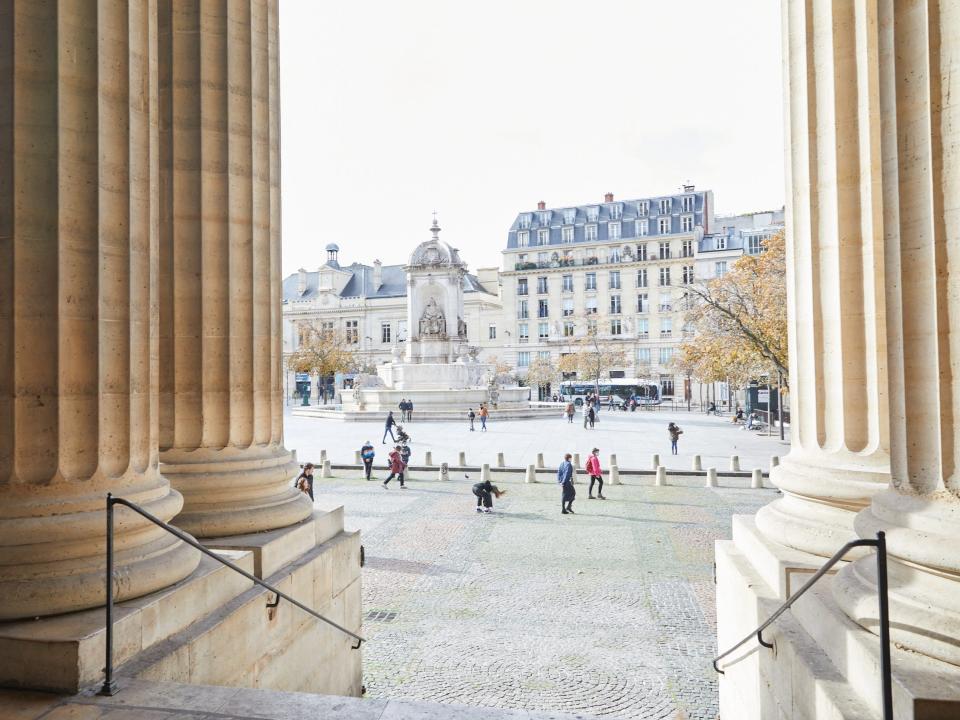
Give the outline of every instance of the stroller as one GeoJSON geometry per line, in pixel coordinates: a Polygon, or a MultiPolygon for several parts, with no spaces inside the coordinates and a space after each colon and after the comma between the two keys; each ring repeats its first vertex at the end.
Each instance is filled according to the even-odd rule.
{"type": "Polygon", "coordinates": [[[406,445],[410,443],[411,439],[408,433],[406,433],[402,426],[398,424],[395,428],[397,436],[397,442],[402,445],[406,445]]]}

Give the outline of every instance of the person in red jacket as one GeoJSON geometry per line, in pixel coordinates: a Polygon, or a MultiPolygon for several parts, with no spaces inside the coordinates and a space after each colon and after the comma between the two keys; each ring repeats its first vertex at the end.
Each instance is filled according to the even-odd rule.
{"type": "Polygon", "coordinates": [[[406,466],[401,456],[402,448],[398,445],[394,450],[389,453],[390,470],[390,474],[381,485],[386,489],[391,479],[397,477],[400,483],[401,489],[406,489],[404,482],[404,471],[406,466]]]}
{"type": "Polygon", "coordinates": [[[602,474],[599,458],[599,448],[593,448],[591,454],[588,459],[586,465],[586,470],[590,477],[590,483],[588,493],[588,499],[594,499],[593,492],[594,483],[598,482],[598,499],[606,499],[602,492],[603,483],[602,474]]]}

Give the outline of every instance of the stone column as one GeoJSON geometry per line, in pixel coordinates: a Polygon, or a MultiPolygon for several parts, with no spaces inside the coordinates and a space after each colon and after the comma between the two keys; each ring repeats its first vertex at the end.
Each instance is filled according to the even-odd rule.
{"type": "Polygon", "coordinates": [[[213,537],[261,531],[291,525],[311,515],[311,504],[290,484],[298,469],[292,455],[283,447],[280,292],[279,106],[277,0],[237,0],[227,3],[184,0],[160,9],[171,14],[172,89],[164,137],[168,153],[164,172],[171,190],[171,207],[159,249],[165,272],[161,308],[160,456],[162,472],[183,495],[185,506],[176,523],[200,537],[213,537]]]}
{"type": "Polygon", "coordinates": [[[762,509],[755,519],[760,530],[773,541],[818,555],[829,556],[853,536],[853,516],[887,485],[889,477],[888,400],[886,394],[884,271],[883,243],[885,226],[881,193],[880,116],[876,62],[876,23],[874,3],[791,0],[784,5],[785,39],[786,130],[788,194],[787,205],[787,276],[791,386],[792,448],[779,467],[772,469],[771,481],[784,491],[784,497],[762,509]]]}
{"type": "MultiPolygon", "coordinates": [[[[960,664],[960,404],[960,157],[960,8],[956,4],[924,2],[903,3],[881,2],[877,26],[883,175],[884,218],[886,229],[887,327],[891,417],[891,487],[874,497],[870,507],[859,513],[854,526],[861,537],[874,537],[878,529],[887,532],[892,636],[894,642],[954,664],[960,664]]],[[[867,557],[843,569],[834,583],[835,597],[846,612],[864,627],[876,631],[877,608],[874,560],[867,557]]]]}
{"type": "MultiPolygon", "coordinates": [[[[182,498],[159,473],[157,446],[157,197],[151,192],[158,170],[156,23],[150,0],[105,0],[64,4],[38,0],[4,0],[0,5],[0,355],[0,595],[0,620],[66,612],[96,606],[104,602],[105,496],[108,491],[136,502],[165,521],[181,509],[182,498]]],[[[182,579],[198,565],[199,553],[128,510],[116,509],[116,590],[118,599],[140,596],[182,579]]]]}

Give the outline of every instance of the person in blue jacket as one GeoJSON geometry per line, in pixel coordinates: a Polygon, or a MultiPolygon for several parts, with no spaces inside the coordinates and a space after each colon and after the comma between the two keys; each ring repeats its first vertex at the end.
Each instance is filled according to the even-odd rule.
{"type": "Polygon", "coordinates": [[[576,492],[573,482],[574,469],[571,462],[571,453],[566,453],[563,461],[558,468],[557,475],[557,482],[561,485],[562,493],[562,514],[575,514],[572,508],[572,502],[575,500],[576,492]]]}

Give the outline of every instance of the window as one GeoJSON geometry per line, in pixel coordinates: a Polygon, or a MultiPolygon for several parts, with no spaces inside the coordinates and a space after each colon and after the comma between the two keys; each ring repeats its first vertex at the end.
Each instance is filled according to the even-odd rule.
{"type": "Polygon", "coordinates": [[[562,300],[562,317],[569,317],[573,316],[574,312],[574,302],[572,298],[567,298],[562,300]]]}
{"type": "Polygon", "coordinates": [[[758,235],[753,235],[747,237],[747,254],[752,255],[756,255],[760,253],[762,248],[762,236],[758,235]]]}
{"type": "Polygon", "coordinates": [[[576,215],[576,210],[577,209],[573,208],[563,210],[564,219],[564,223],[568,225],[573,225],[575,221],[576,215]]]}
{"type": "Polygon", "coordinates": [[[716,236],[716,250],[726,250],[727,240],[726,236],[716,236]]]}
{"type": "Polygon", "coordinates": [[[636,219],[636,236],[641,237],[649,235],[649,223],[648,219],[636,219]]]}
{"type": "Polygon", "coordinates": [[[661,396],[674,396],[674,382],[672,376],[660,376],[661,396]]]}
{"type": "Polygon", "coordinates": [[[672,231],[672,217],[662,217],[658,219],[658,233],[662,235],[663,234],[670,234],[672,231]]]}
{"type": "Polygon", "coordinates": [[[726,274],[727,270],[727,261],[716,261],[715,264],[715,277],[722,277],[726,274]]]}
{"type": "Polygon", "coordinates": [[[525,263],[527,260],[527,255],[522,253],[518,255],[518,263],[521,264],[525,263]]]}
{"type": "Polygon", "coordinates": [[[564,226],[561,231],[561,238],[563,243],[572,243],[574,240],[574,226],[564,226]]]}
{"type": "Polygon", "coordinates": [[[517,363],[518,367],[529,367],[530,363],[530,352],[524,351],[518,353],[518,358],[517,363]]]}
{"type": "Polygon", "coordinates": [[[649,318],[638,318],[636,322],[637,339],[648,339],[649,335],[649,318]]]}
{"type": "Polygon", "coordinates": [[[622,324],[620,318],[616,318],[610,320],[610,334],[613,335],[618,336],[622,334],[622,324]]]}
{"type": "Polygon", "coordinates": [[[609,289],[620,289],[621,283],[620,271],[609,271],[609,289]]]}
{"type": "Polygon", "coordinates": [[[649,311],[649,297],[647,293],[640,293],[637,297],[637,313],[645,313],[649,311]]]}
{"type": "Polygon", "coordinates": [[[608,222],[608,239],[613,240],[619,240],[621,237],[621,222],[608,222]]]}
{"type": "Polygon", "coordinates": [[[529,327],[527,323],[520,323],[518,326],[518,338],[520,343],[524,343],[528,342],[529,338],[529,327]]]}
{"type": "Polygon", "coordinates": [[[671,284],[670,277],[670,267],[661,267],[659,271],[659,286],[668,286],[671,284]]]}
{"type": "Polygon", "coordinates": [[[518,302],[518,319],[526,319],[529,317],[528,302],[527,300],[522,300],[518,302]]]}
{"type": "Polygon", "coordinates": [[[391,343],[392,337],[392,328],[390,323],[381,323],[381,343],[387,344],[391,343]]]}
{"type": "Polygon", "coordinates": [[[693,223],[694,219],[692,215],[682,215],[681,218],[681,232],[688,232],[693,230],[693,223]]]}
{"type": "Polygon", "coordinates": [[[609,248],[608,255],[608,262],[613,263],[617,263],[621,261],[621,250],[618,246],[613,248],[609,248]]]}
{"type": "Polygon", "coordinates": [[[659,259],[671,259],[671,248],[669,242],[659,242],[659,259]]]}
{"type": "Polygon", "coordinates": [[[682,246],[681,257],[693,257],[692,240],[688,239],[683,240],[682,246]]]}
{"type": "Polygon", "coordinates": [[[683,325],[682,332],[684,338],[692,338],[695,334],[695,328],[692,322],[687,322],[683,325]]]}
{"type": "Polygon", "coordinates": [[[648,272],[646,268],[642,268],[637,270],[636,277],[636,288],[644,288],[648,287],[648,272]]]}
{"type": "Polygon", "coordinates": [[[538,245],[549,245],[549,229],[539,229],[538,232],[538,245]]]}
{"type": "Polygon", "coordinates": [[[694,268],[692,265],[683,266],[683,278],[682,280],[683,284],[692,284],[694,281],[694,268]]]}
{"type": "Polygon", "coordinates": [[[596,272],[589,272],[585,274],[585,290],[596,290],[597,287],[596,282],[596,272]]]}
{"type": "Polygon", "coordinates": [[[528,278],[519,278],[517,282],[517,295],[528,295],[528,278]]]}
{"type": "Polygon", "coordinates": [[[616,203],[609,206],[610,217],[616,220],[621,218],[622,214],[622,203],[616,203]]]}
{"type": "Polygon", "coordinates": [[[573,275],[562,275],[562,292],[573,292],[573,275]]]}
{"type": "Polygon", "coordinates": [[[495,324],[490,324],[488,328],[488,339],[495,340],[497,336],[497,330],[495,324]]]}
{"type": "Polygon", "coordinates": [[[672,209],[672,198],[667,198],[659,200],[658,207],[660,215],[665,215],[670,213],[672,209]]]}
{"type": "Polygon", "coordinates": [[[549,322],[539,322],[538,325],[538,339],[545,340],[549,338],[549,322]]]}
{"type": "Polygon", "coordinates": [[[647,347],[643,347],[641,348],[637,348],[636,355],[636,359],[637,365],[649,365],[651,361],[651,349],[647,347]]]}
{"type": "Polygon", "coordinates": [[[538,358],[543,361],[550,361],[551,357],[550,351],[538,351],[538,358]]]}
{"type": "Polygon", "coordinates": [[[346,338],[346,342],[350,344],[357,344],[359,340],[359,320],[345,320],[346,338]]]}
{"type": "Polygon", "coordinates": [[[597,331],[597,320],[594,318],[587,318],[587,330],[588,334],[592,335],[596,335],[597,331]]]}
{"type": "Polygon", "coordinates": [[[642,200],[637,202],[637,214],[640,216],[644,216],[648,215],[649,211],[649,200],[642,200]]]}
{"type": "Polygon", "coordinates": [[[637,261],[645,261],[648,259],[647,244],[639,244],[636,246],[637,254],[637,261]]]}
{"type": "Polygon", "coordinates": [[[574,333],[574,323],[571,321],[564,321],[563,326],[563,337],[573,337],[574,333]]]}
{"type": "Polygon", "coordinates": [[[672,318],[668,317],[660,318],[660,338],[670,338],[672,335],[672,318]]]}
{"type": "Polygon", "coordinates": [[[659,350],[659,361],[661,365],[667,365],[672,361],[674,352],[674,347],[661,347],[659,350]]]}
{"type": "Polygon", "coordinates": [[[672,312],[673,308],[671,299],[669,295],[661,295],[658,309],[660,313],[672,312]]]}
{"type": "Polygon", "coordinates": [[[594,297],[590,297],[585,300],[585,313],[588,315],[597,314],[597,299],[594,297]]]}
{"type": "Polygon", "coordinates": [[[538,294],[544,294],[548,292],[548,277],[537,277],[537,290],[538,294]]]}
{"type": "Polygon", "coordinates": [[[545,226],[549,226],[551,218],[551,211],[540,211],[538,215],[540,225],[545,226]]]}
{"type": "Polygon", "coordinates": [[[592,206],[586,208],[587,217],[587,221],[591,223],[597,223],[599,216],[599,206],[592,206]]]}
{"type": "Polygon", "coordinates": [[[610,314],[621,314],[621,297],[618,295],[612,295],[610,298],[610,314]]]}
{"type": "Polygon", "coordinates": [[[681,206],[683,212],[693,212],[695,209],[695,196],[689,195],[681,198],[681,206]]]}
{"type": "Polygon", "coordinates": [[[526,213],[520,215],[519,220],[519,227],[524,229],[530,227],[531,220],[532,218],[530,214],[526,213]]]}
{"type": "Polygon", "coordinates": [[[332,332],[334,329],[334,321],[323,321],[321,325],[321,330],[324,332],[332,332]]]}
{"type": "Polygon", "coordinates": [[[540,299],[538,302],[538,318],[545,318],[549,316],[548,301],[544,299],[540,299]]]}
{"type": "Polygon", "coordinates": [[[594,224],[590,225],[585,225],[585,240],[588,242],[597,240],[597,225],[594,224]]]}
{"type": "Polygon", "coordinates": [[[522,230],[517,232],[518,247],[527,247],[529,244],[529,231],[525,230],[522,230]]]}
{"type": "Polygon", "coordinates": [[[539,267],[544,267],[548,266],[549,262],[549,258],[548,253],[544,252],[538,252],[537,257],[537,262],[539,267]]]}

